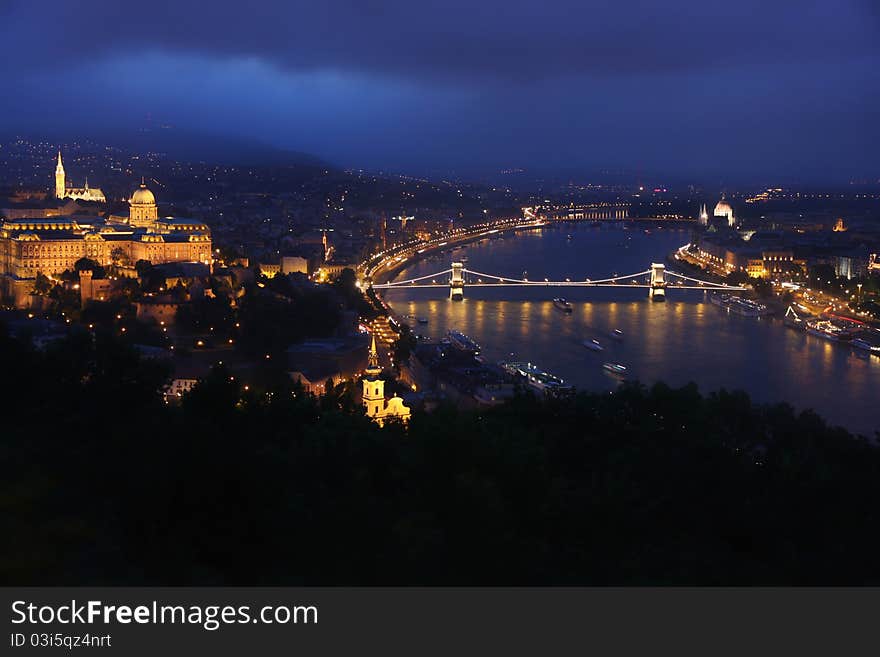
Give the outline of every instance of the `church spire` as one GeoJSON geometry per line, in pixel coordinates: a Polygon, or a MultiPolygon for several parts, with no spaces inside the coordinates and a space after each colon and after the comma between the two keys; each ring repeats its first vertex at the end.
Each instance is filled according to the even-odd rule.
{"type": "Polygon", "coordinates": [[[368,365],[365,371],[366,376],[362,380],[362,400],[365,413],[367,417],[371,418],[381,426],[390,418],[395,418],[406,424],[411,415],[410,408],[404,405],[402,399],[395,394],[388,400],[386,400],[384,387],[385,383],[382,376],[382,369],[379,364],[375,334],[372,334],[371,340],[368,365]]]}
{"type": "Polygon", "coordinates": [[[55,173],[55,195],[57,199],[62,199],[66,197],[66,184],[65,173],[62,162],[62,158],[60,148],[57,155],[57,161],[55,173]]]}
{"type": "Polygon", "coordinates": [[[378,367],[378,357],[376,345],[375,334],[372,337],[369,355],[369,362],[371,366],[378,367]]]}
{"type": "Polygon", "coordinates": [[[369,375],[375,376],[381,373],[381,368],[378,361],[378,352],[377,352],[375,335],[372,335],[371,344],[369,351],[368,365],[365,372],[369,375]]]}

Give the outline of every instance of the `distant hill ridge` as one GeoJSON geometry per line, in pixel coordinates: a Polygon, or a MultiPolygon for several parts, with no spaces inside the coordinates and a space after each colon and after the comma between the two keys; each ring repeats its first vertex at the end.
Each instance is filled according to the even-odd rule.
{"type": "Polygon", "coordinates": [[[206,162],[225,165],[250,166],[276,166],[283,165],[338,169],[340,168],[312,154],[278,148],[255,139],[232,136],[179,130],[173,127],[152,126],[130,131],[99,134],[87,132],[80,134],[59,134],[55,135],[10,133],[0,134],[0,143],[12,142],[22,137],[35,143],[69,143],[72,139],[90,142],[100,147],[109,146],[137,153],[151,152],[164,154],[169,158],[181,161],[206,162]]]}
{"type": "Polygon", "coordinates": [[[162,152],[175,159],[205,161],[221,164],[238,165],[298,165],[337,168],[316,156],[301,152],[282,149],[257,140],[239,137],[182,131],[172,128],[157,127],[119,136],[118,141],[120,146],[140,151],[162,152]]]}

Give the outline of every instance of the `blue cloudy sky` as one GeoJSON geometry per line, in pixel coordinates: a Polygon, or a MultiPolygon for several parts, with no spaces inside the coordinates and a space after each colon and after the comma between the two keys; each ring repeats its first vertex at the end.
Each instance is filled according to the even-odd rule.
{"type": "Polygon", "coordinates": [[[845,181],[852,177],[880,177],[880,4],[874,0],[787,0],[545,1],[449,0],[442,2],[359,0],[214,2],[97,0],[60,1],[0,0],[0,71],[5,81],[0,113],[2,133],[91,134],[129,131],[149,118],[181,128],[258,139],[280,147],[309,152],[344,166],[419,172],[485,172],[508,167],[570,172],[620,167],[658,172],[674,177],[845,181]]]}

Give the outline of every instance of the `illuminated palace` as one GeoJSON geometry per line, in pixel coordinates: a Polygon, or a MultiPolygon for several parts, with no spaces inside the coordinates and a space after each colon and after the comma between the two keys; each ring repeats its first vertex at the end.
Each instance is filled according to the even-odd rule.
{"type": "Polygon", "coordinates": [[[60,200],[67,199],[93,201],[104,203],[106,202],[106,198],[102,190],[98,188],[89,188],[87,177],[83,188],[67,187],[66,174],[63,166],[61,153],[59,149],[58,153],[55,174],[55,197],[60,200]]]}
{"type": "Polygon", "coordinates": [[[111,214],[107,219],[77,215],[68,217],[5,219],[0,226],[0,294],[20,307],[26,306],[36,278],[40,273],[52,278],[67,270],[73,270],[77,261],[88,257],[103,266],[114,264],[131,267],[141,259],[156,264],[175,262],[199,262],[210,265],[212,241],[209,227],[200,221],[169,217],[159,218],[154,194],[142,183],[129,199],[129,212],[125,214],[111,214]]]}

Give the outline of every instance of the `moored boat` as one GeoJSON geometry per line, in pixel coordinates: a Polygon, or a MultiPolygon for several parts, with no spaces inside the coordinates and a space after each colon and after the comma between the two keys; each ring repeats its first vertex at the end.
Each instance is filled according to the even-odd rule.
{"type": "Polygon", "coordinates": [[[548,372],[541,370],[537,365],[527,362],[501,362],[500,366],[508,372],[525,378],[528,384],[537,390],[547,393],[553,394],[570,391],[571,387],[564,384],[564,380],[548,372]]]}
{"type": "Polygon", "coordinates": [[[584,340],[582,344],[587,348],[594,351],[603,351],[604,348],[602,346],[597,340],[593,339],[591,340],[584,340]]]}
{"type": "Polygon", "coordinates": [[[461,351],[472,352],[475,356],[480,354],[481,346],[468,336],[456,330],[451,330],[447,332],[447,337],[452,345],[461,351]]]}
{"type": "Polygon", "coordinates": [[[770,310],[766,305],[747,299],[741,297],[723,294],[715,294],[710,297],[710,302],[733,313],[748,317],[759,317],[770,314],[770,310]]]}
{"type": "Polygon", "coordinates": [[[835,324],[829,320],[818,319],[806,322],[806,332],[812,335],[831,341],[839,342],[850,341],[853,336],[851,331],[835,324]]]}

